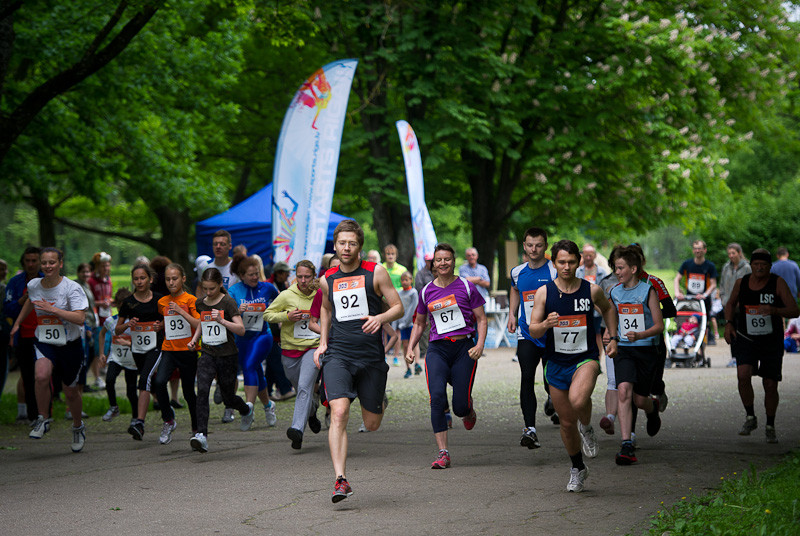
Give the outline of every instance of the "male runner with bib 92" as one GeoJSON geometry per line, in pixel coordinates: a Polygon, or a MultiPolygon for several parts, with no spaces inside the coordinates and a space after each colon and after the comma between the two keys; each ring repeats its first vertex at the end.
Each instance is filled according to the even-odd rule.
{"type": "Polygon", "coordinates": [[[322,301],[320,316],[320,344],[314,355],[315,364],[323,369],[324,387],[331,414],[329,445],[336,479],[332,500],[335,504],[353,494],[345,475],[348,440],[346,430],[352,399],[359,397],[364,424],[367,430],[376,431],[380,426],[385,406],[385,390],[388,370],[381,340],[381,325],[403,317],[403,306],[386,269],[377,264],[359,260],[365,237],[361,228],[354,220],[344,220],[337,225],[334,234],[334,246],[341,263],[339,267],[328,270],[320,282],[322,301]],[[382,312],[382,299],[388,303],[388,311],[382,312]]]}
{"type": "MultiPolygon", "coordinates": [[[[598,307],[611,334],[617,332],[618,317],[600,287],[575,276],[581,256],[576,243],[562,239],[551,248],[551,255],[557,271],[557,278],[536,290],[529,332],[534,339],[547,335],[545,353],[546,360],[545,375],[550,385],[550,393],[560,420],[562,441],[572,462],[568,491],[581,492],[589,472],[583,461],[581,450],[589,457],[595,457],[599,448],[591,423],[591,397],[599,371],[599,351],[594,335],[594,307],[598,307]]],[[[616,355],[618,336],[614,335],[606,349],[606,354],[612,358],[616,355]]]]}

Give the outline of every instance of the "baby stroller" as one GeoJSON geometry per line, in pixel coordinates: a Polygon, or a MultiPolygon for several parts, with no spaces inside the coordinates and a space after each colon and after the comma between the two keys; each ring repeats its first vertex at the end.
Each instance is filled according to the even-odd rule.
{"type": "Polygon", "coordinates": [[[704,300],[688,297],[680,300],[675,300],[677,315],[675,319],[665,319],[665,340],[668,352],[667,366],[675,365],[685,367],[710,367],[710,360],[706,355],[706,334],[708,319],[704,300]],[[693,316],[699,316],[699,321],[694,331],[695,340],[691,347],[681,343],[673,347],[672,338],[678,331],[683,323],[693,316]]]}

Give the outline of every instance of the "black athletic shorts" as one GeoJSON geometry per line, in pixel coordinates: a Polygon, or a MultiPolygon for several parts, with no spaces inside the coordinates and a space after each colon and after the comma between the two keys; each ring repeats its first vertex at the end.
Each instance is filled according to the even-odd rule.
{"type": "Polygon", "coordinates": [[[652,385],[659,362],[658,346],[635,346],[619,345],[617,355],[613,358],[617,389],[620,384],[625,382],[633,384],[633,392],[638,395],[646,397],[651,394],[652,385]]]}
{"type": "Polygon", "coordinates": [[[323,385],[326,399],[330,401],[339,398],[347,398],[353,401],[357,396],[363,408],[375,414],[382,414],[385,391],[389,366],[385,361],[361,360],[350,359],[337,356],[326,355],[322,363],[323,379],[323,385]]]}
{"type": "Polygon", "coordinates": [[[746,365],[752,365],[754,374],[763,378],[778,381],[782,381],[782,366],[784,350],[781,343],[780,352],[776,345],[776,349],[770,349],[761,344],[755,343],[746,339],[742,335],[737,335],[731,346],[731,354],[736,360],[737,366],[746,365]]]}
{"type": "Polygon", "coordinates": [[[83,343],[81,339],[77,339],[72,341],[68,341],[66,345],[62,346],[56,346],[46,343],[42,343],[37,340],[34,342],[36,359],[49,359],[53,364],[53,369],[62,380],[63,384],[69,387],[74,387],[77,385],[81,372],[84,367],[84,362],[83,343]]]}

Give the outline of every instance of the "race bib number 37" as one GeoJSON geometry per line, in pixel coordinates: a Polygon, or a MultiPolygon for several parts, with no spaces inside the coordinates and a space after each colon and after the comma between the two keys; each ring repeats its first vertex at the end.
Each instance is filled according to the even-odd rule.
{"type": "Polygon", "coordinates": [[[360,275],[336,279],[333,283],[333,305],[335,309],[337,321],[341,322],[359,319],[368,316],[369,312],[368,307],[365,280],[364,275],[360,275]]]}
{"type": "Polygon", "coordinates": [[[587,324],[585,315],[571,315],[567,316],[559,316],[558,323],[553,329],[554,346],[555,352],[563,354],[576,354],[588,351],[587,340],[587,324]]]}

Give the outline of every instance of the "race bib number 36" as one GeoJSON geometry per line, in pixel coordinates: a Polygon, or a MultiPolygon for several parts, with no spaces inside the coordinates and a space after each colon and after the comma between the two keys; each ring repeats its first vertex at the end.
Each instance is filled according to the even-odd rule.
{"type": "MultiPolygon", "coordinates": [[[[203,345],[214,346],[224,344],[228,339],[227,329],[223,325],[212,319],[212,315],[211,311],[203,311],[201,314],[202,338],[203,345]]],[[[223,318],[223,311],[219,311],[220,318],[223,318]]]]}
{"type": "Polygon", "coordinates": [[[165,337],[168,340],[173,340],[189,338],[192,336],[191,326],[186,319],[179,315],[164,315],[165,337]]]}
{"type": "Polygon", "coordinates": [[[368,307],[365,280],[363,275],[335,279],[333,283],[333,305],[335,309],[337,321],[341,322],[358,319],[368,316],[369,312],[368,307]]]}
{"type": "Polygon", "coordinates": [[[624,334],[631,331],[636,332],[645,331],[645,325],[644,308],[643,304],[618,304],[619,329],[621,337],[624,338],[624,334]]]}
{"type": "Polygon", "coordinates": [[[568,316],[559,316],[558,323],[553,329],[554,346],[555,352],[563,354],[576,354],[588,351],[587,340],[587,324],[585,315],[572,315],[568,316]]]}
{"type": "Polygon", "coordinates": [[[745,318],[748,335],[768,335],[772,333],[772,320],[770,315],[763,315],[758,313],[758,306],[745,306],[745,318]]]}
{"type": "Polygon", "coordinates": [[[155,329],[155,322],[139,322],[136,326],[130,329],[131,333],[131,349],[134,353],[141,354],[145,353],[156,348],[157,341],[157,337],[155,329]]]}
{"type": "Polygon", "coordinates": [[[428,308],[436,327],[437,333],[441,335],[455,331],[467,327],[462,313],[453,294],[446,297],[441,298],[428,304],[428,308]]]}
{"type": "Polygon", "coordinates": [[[37,326],[35,334],[36,338],[39,342],[50,344],[56,346],[64,346],[67,342],[66,328],[61,319],[53,315],[39,315],[37,318],[37,326]]]}
{"type": "Polygon", "coordinates": [[[260,333],[263,329],[264,321],[263,314],[266,309],[266,304],[262,303],[252,303],[250,304],[246,304],[246,308],[242,315],[243,322],[245,326],[246,331],[258,332],[260,333]]]}

